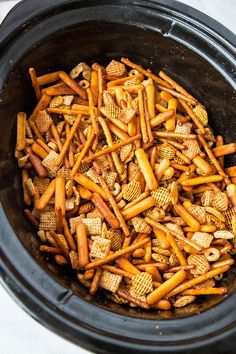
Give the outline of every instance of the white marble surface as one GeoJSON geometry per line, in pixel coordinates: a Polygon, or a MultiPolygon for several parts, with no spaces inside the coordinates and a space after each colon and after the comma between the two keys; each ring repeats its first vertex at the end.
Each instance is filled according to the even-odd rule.
{"type": "MultiPolygon", "coordinates": [[[[58,352],[65,354],[85,354],[89,352],[78,347],[59,337],[45,328],[34,320],[18,306],[10,296],[6,292],[0,285],[0,352],[3,354],[14,354],[17,352],[27,354],[58,354],[58,352]]],[[[194,7],[219,21],[236,34],[236,23],[235,19],[236,13],[236,0],[182,0],[180,1],[194,7]]],[[[2,21],[12,6],[19,1],[0,1],[0,22],[2,21]]]]}

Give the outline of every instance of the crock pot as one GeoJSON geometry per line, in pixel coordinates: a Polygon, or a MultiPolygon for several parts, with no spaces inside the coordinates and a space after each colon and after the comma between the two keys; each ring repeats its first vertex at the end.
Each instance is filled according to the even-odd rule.
{"type": "MultiPolygon", "coordinates": [[[[210,297],[203,302],[175,312],[149,313],[135,309],[122,308],[103,299],[99,294],[92,299],[87,290],[64,270],[59,269],[50,259],[38,252],[38,241],[33,230],[24,216],[19,173],[14,157],[14,152],[16,125],[16,112],[25,111],[29,114],[36,103],[28,76],[28,68],[34,66],[39,76],[47,71],[64,70],[68,71],[81,61],[91,62],[96,61],[106,64],[113,58],[127,57],[145,67],[150,67],[156,72],[162,68],[207,106],[210,118],[210,123],[216,133],[222,133],[226,142],[236,141],[236,123],[235,116],[236,37],[228,30],[214,20],[191,8],[175,1],[113,0],[94,1],[90,0],[43,0],[39,1],[25,0],[17,5],[2,23],[0,34],[0,216],[0,270],[3,284],[16,301],[33,317],[47,327],[65,338],[96,353],[169,353],[173,352],[196,353],[235,353],[236,343],[235,317],[236,318],[235,269],[230,271],[224,284],[229,285],[230,291],[227,297],[210,297]]],[[[232,158],[230,163],[236,163],[232,158]]]]}

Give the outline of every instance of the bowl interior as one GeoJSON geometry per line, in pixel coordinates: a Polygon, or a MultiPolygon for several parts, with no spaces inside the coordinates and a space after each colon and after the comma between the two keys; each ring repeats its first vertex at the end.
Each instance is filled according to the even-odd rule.
{"type": "MultiPolygon", "coordinates": [[[[127,315],[145,318],[164,318],[181,317],[198,313],[203,311],[222,301],[223,297],[206,298],[202,299],[198,303],[177,311],[173,314],[169,312],[159,314],[156,312],[148,313],[135,309],[130,309],[111,303],[103,298],[99,293],[92,299],[85,288],[78,283],[74,274],[58,267],[51,258],[41,254],[38,250],[39,243],[35,234],[23,213],[20,172],[14,159],[14,152],[16,129],[16,115],[19,110],[30,114],[36,102],[29,78],[28,67],[34,67],[38,75],[51,71],[62,70],[68,71],[82,60],[90,64],[96,61],[105,65],[112,59],[116,58],[127,57],[146,68],[150,67],[155,73],[162,69],[175,79],[204,104],[209,112],[210,123],[216,134],[222,134],[226,142],[236,141],[236,120],[234,119],[235,93],[229,82],[211,65],[204,59],[193,51],[174,40],[166,37],[159,33],[132,26],[108,23],[89,22],[59,31],[48,37],[26,52],[19,62],[15,66],[0,97],[0,120],[1,124],[0,135],[0,195],[2,204],[12,228],[28,251],[39,265],[49,274],[55,278],[62,284],[86,300],[112,311],[127,315]]],[[[231,294],[235,290],[235,271],[231,270],[223,284],[229,284],[231,294]]],[[[226,159],[226,163],[236,163],[235,158],[226,159]]]]}

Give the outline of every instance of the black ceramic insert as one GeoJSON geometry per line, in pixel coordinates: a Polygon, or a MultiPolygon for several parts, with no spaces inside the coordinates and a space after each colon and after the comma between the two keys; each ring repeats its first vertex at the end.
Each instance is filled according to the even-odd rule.
{"type": "Polygon", "coordinates": [[[145,353],[182,351],[190,353],[200,352],[204,347],[204,353],[233,353],[233,349],[236,345],[235,328],[235,270],[230,271],[225,283],[230,284],[230,293],[228,297],[214,297],[171,313],[148,312],[122,307],[104,300],[99,294],[92,300],[86,289],[67,273],[66,269],[62,271],[48,258],[38,252],[38,241],[28,221],[24,218],[19,173],[14,157],[14,151],[17,111],[26,111],[29,115],[36,102],[28,76],[28,68],[33,65],[39,75],[49,71],[62,70],[68,71],[82,60],[90,64],[95,61],[108,64],[111,59],[125,56],[146,67],[151,67],[155,73],[163,69],[206,105],[210,118],[210,123],[216,133],[222,133],[226,142],[236,141],[235,103],[236,41],[233,34],[213,20],[193,9],[173,1],[121,1],[102,0],[98,1],[60,0],[56,2],[48,0],[38,2],[25,0],[16,7],[5,20],[0,31],[0,204],[0,269],[4,284],[12,294],[31,315],[48,327],[66,338],[96,352],[104,353],[145,353]]]}

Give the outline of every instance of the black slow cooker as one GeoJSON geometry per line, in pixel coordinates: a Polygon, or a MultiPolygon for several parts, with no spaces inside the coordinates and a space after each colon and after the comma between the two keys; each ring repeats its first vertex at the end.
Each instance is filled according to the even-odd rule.
{"type": "MultiPolygon", "coordinates": [[[[149,313],[135,309],[122,308],[106,301],[98,294],[93,300],[85,288],[81,285],[64,270],[59,269],[51,260],[38,252],[38,240],[24,215],[21,191],[21,182],[14,155],[16,124],[16,112],[25,110],[29,115],[36,102],[31,87],[27,72],[29,67],[34,66],[39,76],[48,71],[69,70],[82,60],[90,63],[97,61],[106,64],[113,58],[127,57],[145,67],[151,67],[154,72],[163,69],[206,105],[210,118],[210,123],[216,133],[222,133],[226,142],[236,141],[236,121],[235,116],[236,94],[236,37],[228,30],[212,19],[193,9],[175,1],[155,0],[151,1],[139,0],[56,0],[43,0],[39,1],[25,0],[18,4],[9,14],[0,27],[0,244],[0,270],[3,284],[9,292],[30,315],[47,327],[63,337],[96,353],[170,353],[174,352],[195,353],[236,353],[236,336],[235,321],[236,317],[235,268],[230,271],[223,285],[227,284],[230,289],[228,297],[210,297],[202,303],[175,312],[149,313]]],[[[232,158],[231,163],[236,163],[232,158]]]]}

